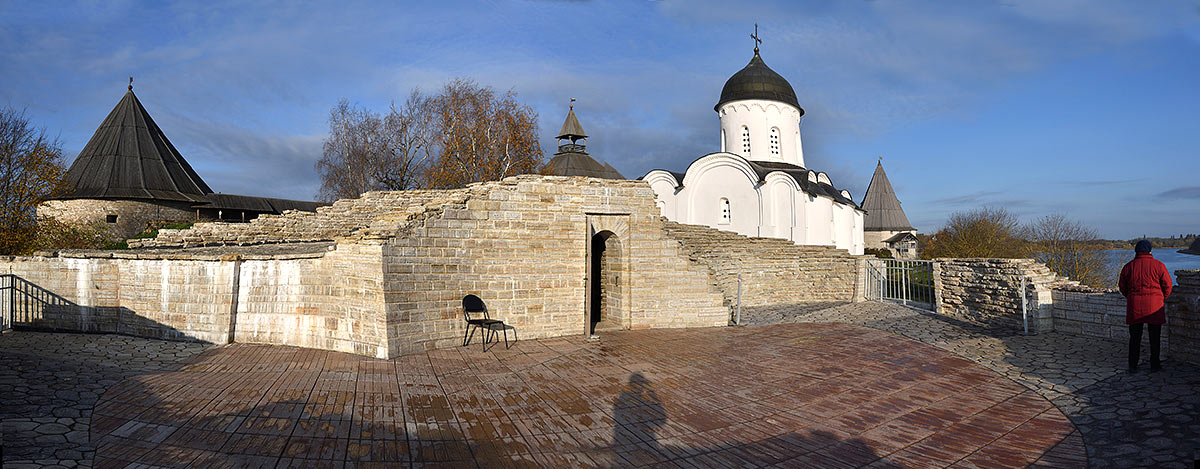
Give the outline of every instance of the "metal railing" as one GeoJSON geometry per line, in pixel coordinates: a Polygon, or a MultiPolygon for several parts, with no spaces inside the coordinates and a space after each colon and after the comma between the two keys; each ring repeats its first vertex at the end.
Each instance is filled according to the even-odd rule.
{"type": "Polygon", "coordinates": [[[0,330],[8,330],[13,328],[16,323],[27,325],[43,317],[48,307],[69,307],[75,305],[72,302],[15,274],[0,274],[0,330]]]}
{"type": "Polygon", "coordinates": [[[865,295],[866,299],[876,301],[892,301],[923,309],[934,310],[935,299],[932,261],[924,260],[880,259],[868,259],[866,268],[865,295]]]}
{"type": "Polygon", "coordinates": [[[12,274],[2,274],[0,277],[0,332],[12,329],[15,318],[16,292],[15,283],[17,278],[12,274]]]}

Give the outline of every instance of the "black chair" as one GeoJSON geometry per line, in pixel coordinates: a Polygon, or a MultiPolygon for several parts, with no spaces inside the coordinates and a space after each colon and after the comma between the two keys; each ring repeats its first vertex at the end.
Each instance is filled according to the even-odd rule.
{"type": "Polygon", "coordinates": [[[510,347],[507,338],[507,330],[513,330],[515,342],[517,336],[514,328],[500,320],[490,318],[489,313],[484,302],[477,296],[472,294],[464,297],[462,303],[464,318],[467,324],[467,329],[464,333],[464,346],[468,345],[474,333],[474,329],[485,329],[483,346],[483,350],[487,351],[486,344],[492,339],[496,339],[496,328],[504,331],[504,338],[506,349],[510,347]]]}

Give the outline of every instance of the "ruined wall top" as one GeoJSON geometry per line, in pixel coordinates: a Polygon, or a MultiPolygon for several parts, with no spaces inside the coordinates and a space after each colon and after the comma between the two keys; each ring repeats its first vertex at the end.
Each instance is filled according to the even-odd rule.
{"type": "Polygon", "coordinates": [[[593,178],[531,175],[519,175],[495,181],[476,183],[460,189],[444,190],[380,191],[368,192],[357,198],[339,200],[314,212],[287,211],[279,215],[264,215],[247,223],[212,222],[198,223],[188,230],[161,230],[156,238],[129,241],[130,248],[172,248],[206,246],[226,246],[384,239],[403,235],[424,220],[442,213],[448,208],[463,207],[472,198],[503,199],[506,193],[521,189],[523,185],[551,184],[561,187],[563,193],[625,188],[645,189],[635,195],[646,198],[646,203],[653,205],[653,192],[644,181],[599,179],[593,178]]]}

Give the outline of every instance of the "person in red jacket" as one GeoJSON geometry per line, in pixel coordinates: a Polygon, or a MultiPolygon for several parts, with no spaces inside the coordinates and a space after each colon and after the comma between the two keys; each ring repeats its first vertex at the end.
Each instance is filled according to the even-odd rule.
{"type": "Polygon", "coordinates": [[[1164,264],[1151,255],[1152,245],[1148,240],[1140,240],[1135,246],[1135,258],[1124,266],[1121,272],[1118,283],[1120,291],[1127,299],[1126,322],[1129,326],[1130,333],[1129,352],[1129,372],[1136,372],[1139,360],[1143,324],[1148,324],[1151,356],[1151,371],[1157,371],[1161,369],[1159,354],[1161,327],[1166,321],[1164,301],[1170,294],[1172,287],[1170,275],[1164,264]]]}

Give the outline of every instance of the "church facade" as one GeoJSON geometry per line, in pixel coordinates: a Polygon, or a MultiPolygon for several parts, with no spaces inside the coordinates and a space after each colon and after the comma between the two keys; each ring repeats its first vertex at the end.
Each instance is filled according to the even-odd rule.
{"type": "Polygon", "coordinates": [[[865,212],[852,198],[848,191],[837,189],[827,174],[806,168],[799,124],[804,112],[790,83],[764,63],[756,46],[751,62],[725,83],[715,109],[720,121],[720,150],[695,159],[683,172],[655,169],[642,177],[655,191],[658,205],[666,218],[681,223],[704,225],[749,236],[781,238],[803,245],[832,245],[856,255],[864,250],[863,225],[865,212]]]}

